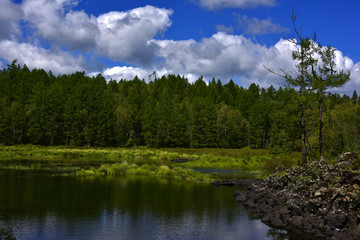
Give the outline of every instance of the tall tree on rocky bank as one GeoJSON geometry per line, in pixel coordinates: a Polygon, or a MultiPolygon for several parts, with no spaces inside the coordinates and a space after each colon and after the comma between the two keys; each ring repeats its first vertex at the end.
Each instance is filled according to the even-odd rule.
{"type": "Polygon", "coordinates": [[[301,145],[302,159],[301,163],[306,165],[307,161],[307,153],[306,136],[307,132],[305,112],[306,108],[306,96],[309,91],[311,91],[311,79],[307,76],[310,76],[311,72],[311,68],[316,62],[315,56],[316,50],[316,33],[313,37],[303,36],[302,28],[298,29],[296,25],[296,21],[297,17],[293,10],[291,17],[295,34],[289,38],[284,38],[297,47],[292,53],[292,59],[296,61],[297,74],[294,76],[293,72],[288,72],[284,69],[280,69],[281,73],[280,74],[266,67],[269,71],[277,75],[282,77],[291,85],[298,87],[300,95],[299,106],[300,104],[301,122],[301,145]]]}
{"type": "Polygon", "coordinates": [[[319,43],[317,46],[317,52],[320,56],[321,61],[321,65],[317,67],[317,61],[315,61],[311,67],[312,71],[310,76],[308,77],[311,81],[312,88],[318,92],[319,114],[319,153],[320,157],[322,156],[323,140],[323,135],[322,131],[323,127],[323,122],[322,118],[323,112],[323,100],[326,90],[330,88],[339,87],[343,85],[350,80],[350,72],[345,73],[343,70],[337,70],[335,61],[336,57],[335,52],[336,48],[330,46],[322,47],[319,43]]]}
{"type": "Polygon", "coordinates": [[[286,79],[289,84],[299,88],[300,98],[301,126],[302,163],[304,165],[307,161],[307,147],[306,143],[307,139],[307,131],[305,111],[307,107],[307,93],[312,92],[318,92],[319,114],[319,150],[320,156],[322,155],[323,139],[323,132],[322,134],[323,124],[322,118],[323,112],[323,101],[324,95],[327,89],[335,87],[339,87],[349,81],[349,73],[345,73],[341,70],[337,70],[335,60],[336,56],[335,53],[336,49],[329,46],[323,47],[318,43],[316,41],[316,32],[312,37],[304,36],[302,32],[302,25],[299,30],[296,25],[297,17],[293,10],[291,17],[295,34],[290,38],[285,38],[290,42],[296,46],[296,48],[292,53],[293,60],[297,61],[296,67],[298,72],[295,77],[294,74],[281,69],[282,74],[278,74],[272,70],[268,69],[269,71],[286,79]]]}

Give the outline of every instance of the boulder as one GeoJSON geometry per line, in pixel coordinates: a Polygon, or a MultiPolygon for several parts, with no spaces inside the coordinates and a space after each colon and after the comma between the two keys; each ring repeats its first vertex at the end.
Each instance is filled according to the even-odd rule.
{"type": "Polygon", "coordinates": [[[235,199],[237,202],[241,202],[242,203],[246,201],[247,200],[247,196],[246,192],[242,191],[238,191],[237,196],[236,194],[235,199]]]}
{"type": "Polygon", "coordinates": [[[340,229],[344,228],[347,222],[347,215],[343,212],[340,210],[339,210],[335,212],[334,213],[330,212],[326,215],[324,219],[327,223],[332,229],[332,230],[336,229],[340,229]]]}

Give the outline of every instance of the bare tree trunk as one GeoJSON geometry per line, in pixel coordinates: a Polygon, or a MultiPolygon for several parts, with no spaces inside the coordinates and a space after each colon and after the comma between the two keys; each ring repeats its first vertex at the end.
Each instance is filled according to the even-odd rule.
{"type": "Polygon", "coordinates": [[[16,129],[17,128],[13,127],[13,145],[17,144],[16,143],[16,129]]]}
{"type": "Polygon", "coordinates": [[[301,87],[301,96],[302,100],[301,105],[301,127],[302,131],[301,135],[302,151],[302,165],[305,165],[307,162],[307,157],[306,140],[306,129],[305,114],[304,99],[305,89],[302,85],[301,87]]]}
{"type": "Polygon", "coordinates": [[[69,134],[67,134],[66,137],[66,146],[70,145],[69,144],[69,134]]]}
{"type": "Polygon", "coordinates": [[[320,94],[319,105],[319,149],[320,159],[322,155],[323,141],[323,136],[322,132],[323,124],[322,118],[323,108],[323,93],[321,90],[320,94]]]}
{"type": "Polygon", "coordinates": [[[262,142],[262,147],[265,148],[265,145],[266,133],[265,129],[263,129],[263,133],[262,142]]]}
{"type": "Polygon", "coordinates": [[[302,132],[301,136],[302,148],[302,165],[305,165],[307,162],[307,157],[306,140],[306,125],[305,121],[304,110],[302,110],[301,115],[301,122],[302,132]]]}

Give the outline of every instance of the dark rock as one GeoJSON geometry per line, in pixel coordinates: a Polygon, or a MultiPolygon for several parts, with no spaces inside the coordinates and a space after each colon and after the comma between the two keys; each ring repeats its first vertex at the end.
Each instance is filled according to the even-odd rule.
{"type": "Polygon", "coordinates": [[[276,228],[280,228],[284,227],[284,225],[281,219],[277,217],[275,217],[270,220],[270,225],[276,228]]]}
{"type": "Polygon", "coordinates": [[[353,185],[354,184],[358,184],[356,185],[360,186],[360,177],[356,176],[352,178],[349,182],[349,183],[353,185]]]}
{"type": "Polygon", "coordinates": [[[252,208],[256,207],[256,205],[252,199],[247,200],[244,204],[244,205],[249,207],[252,208]]]}
{"type": "Polygon", "coordinates": [[[267,214],[263,216],[261,220],[262,221],[266,223],[269,223],[271,219],[271,214],[267,214]]]}
{"type": "Polygon", "coordinates": [[[276,172],[282,172],[286,170],[286,168],[282,165],[281,165],[276,168],[276,172]]]}
{"type": "Polygon", "coordinates": [[[238,183],[236,179],[231,179],[233,180],[223,180],[221,184],[223,185],[232,186],[238,185],[238,183]]]}
{"type": "Polygon", "coordinates": [[[345,233],[341,232],[337,232],[335,231],[333,235],[334,239],[347,240],[354,240],[354,237],[353,239],[352,235],[345,233]]]}
{"type": "Polygon", "coordinates": [[[339,210],[334,213],[330,212],[324,218],[327,223],[333,230],[336,229],[340,229],[344,228],[347,222],[347,215],[343,212],[340,210],[339,210]]]}
{"type": "Polygon", "coordinates": [[[278,213],[270,212],[263,216],[263,218],[261,220],[265,223],[269,224],[271,226],[276,228],[280,228],[284,227],[284,224],[281,219],[279,214],[278,213]]]}
{"type": "Polygon", "coordinates": [[[350,181],[349,180],[353,178],[353,176],[351,172],[347,171],[343,171],[341,175],[341,181],[342,183],[346,183],[350,181]]]}
{"type": "Polygon", "coordinates": [[[267,199],[265,200],[267,201],[265,201],[268,206],[271,207],[275,206],[276,205],[275,202],[277,202],[273,200],[275,199],[269,198],[267,199]]]}
{"type": "Polygon", "coordinates": [[[323,230],[325,225],[323,220],[320,218],[312,218],[310,221],[311,224],[314,229],[318,229],[323,230]]]}
{"type": "Polygon", "coordinates": [[[309,231],[313,230],[313,228],[311,224],[311,219],[309,218],[304,218],[302,228],[307,231],[309,231]]]}
{"type": "Polygon", "coordinates": [[[340,155],[335,165],[328,165],[323,157],[320,162],[311,162],[307,165],[303,167],[295,167],[286,170],[284,167],[277,168],[277,172],[266,179],[250,184],[245,185],[247,189],[242,193],[239,192],[233,195],[237,201],[242,202],[246,206],[254,209],[256,217],[273,227],[291,231],[298,233],[307,233],[316,238],[337,239],[360,239],[360,216],[357,215],[360,209],[360,201],[358,197],[360,190],[360,159],[358,153],[352,152],[340,155]]]}
{"type": "Polygon", "coordinates": [[[245,202],[247,200],[247,196],[246,192],[242,191],[238,191],[238,193],[236,197],[235,198],[236,201],[239,202],[245,202]]]}
{"type": "Polygon", "coordinates": [[[327,236],[320,231],[321,230],[315,229],[313,235],[316,239],[322,239],[326,237],[327,236]]]}
{"type": "Polygon", "coordinates": [[[293,226],[297,228],[301,228],[303,225],[303,217],[301,216],[293,216],[292,218],[292,222],[291,220],[293,226]]]}
{"type": "Polygon", "coordinates": [[[352,233],[353,238],[356,239],[360,239],[360,224],[359,224],[352,233]]]}
{"type": "Polygon", "coordinates": [[[310,199],[309,201],[308,208],[309,206],[309,211],[314,214],[322,207],[322,202],[321,204],[322,200],[320,199],[310,199]]]}
{"type": "Polygon", "coordinates": [[[347,152],[342,154],[338,157],[337,162],[352,162],[354,160],[358,159],[359,155],[355,152],[347,152]]]}

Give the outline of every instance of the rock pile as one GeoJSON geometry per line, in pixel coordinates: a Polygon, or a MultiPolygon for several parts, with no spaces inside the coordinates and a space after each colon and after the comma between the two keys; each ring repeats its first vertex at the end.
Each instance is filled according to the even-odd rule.
{"type": "Polygon", "coordinates": [[[275,173],[265,180],[248,185],[247,190],[243,191],[236,191],[234,195],[236,200],[246,206],[254,209],[255,215],[268,225],[277,228],[291,231],[300,234],[305,234],[310,235],[315,239],[360,239],[360,155],[354,152],[350,152],[341,155],[337,160],[337,164],[327,164],[323,158],[316,162],[310,162],[307,166],[301,167],[297,166],[287,170],[280,166],[275,173]]]}

